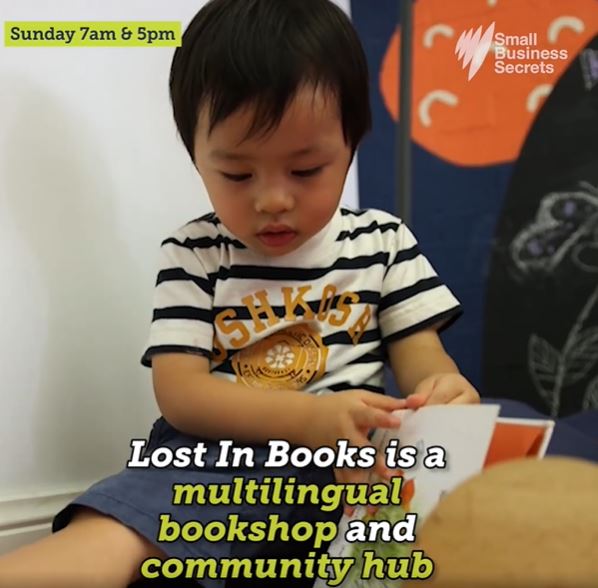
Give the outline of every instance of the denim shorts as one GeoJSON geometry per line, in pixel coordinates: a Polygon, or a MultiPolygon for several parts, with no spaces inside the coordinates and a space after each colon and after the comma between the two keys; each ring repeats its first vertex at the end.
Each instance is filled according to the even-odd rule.
{"type": "MultiPolygon", "coordinates": [[[[229,484],[234,477],[254,478],[260,481],[266,476],[296,477],[298,483],[322,486],[335,482],[332,468],[286,466],[274,468],[264,468],[269,449],[267,445],[245,445],[253,450],[255,466],[214,467],[220,451],[220,443],[178,432],[163,418],[159,418],[154,424],[144,452],[145,457],[159,447],[167,447],[173,451],[181,447],[193,448],[202,441],[207,449],[204,466],[198,467],[193,465],[183,469],[171,466],[167,467],[127,468],[95,484],[56,515],[51,529],[55,532],[67,526],[77,506],[84,506],[110,516],[136,531],[164,552],[167,558],[303,558],[310,552],[320,553],[327,550],[327,544],[315,549],[311,542],[269,542],[225,541],[211,542],[204,539],[190,542],[180,538],[174,541],[159,542],[160,515],[167,513],[181,525],[189,521],[197,521],[203,525],[215,521],[227,522],[229,514],[237,514],[241,521],[266,521],[271,514],[278,514],[281,520],[291,525],[304,521],[317,522],[322,521],[338,523],[343,509],[327,512],[312,504],[290,505],[248,505],[173,505],[173,484],[229,484]]],[[[208,587],[222,587],[225,581],[202,579],[200,585],[208,587]]]]}

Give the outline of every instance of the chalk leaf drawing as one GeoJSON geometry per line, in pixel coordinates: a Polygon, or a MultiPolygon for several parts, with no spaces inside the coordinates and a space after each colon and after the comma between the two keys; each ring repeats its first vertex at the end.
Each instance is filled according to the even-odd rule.
{"type": "Polygon", "coordinates": [[[536,335],[532,334],[529,339],[528,352],[531,375],[537,389],[544,399],[548,402],[552,402],[552,390],[556,381],[561,358],[560,353],[551,345],[547,341],[536,335]]]}
{"type": "Polygon", "coordinates": [[[568,358],[568,369],[564,381],[564,385],[571,385],[586,377],[591,368],[598,360],[598,327],[592,327],[580,333],[568,358]]]}
{"type": "Polygon", "coordinates": [[[596,376],[590,383],[586,391],[583,402],[582,408],[583,410],[598,409],[598,376],[596,376]]]}

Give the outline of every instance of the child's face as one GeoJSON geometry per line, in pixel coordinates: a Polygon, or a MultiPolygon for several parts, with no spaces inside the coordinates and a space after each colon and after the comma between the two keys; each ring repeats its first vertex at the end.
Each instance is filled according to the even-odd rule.
{"type": "Polygon", "coordinates": [[[299,91],[285,113],[279,126],[265,136],[257,135],[243,141],[254,115],[253,108],[240,109],[218,124],[208,137],[208,118],[205,111],[200,113],[195,138],[195,161],[217,216],[234,235],[249,248],[268,256],[277,256],[293,251],[322,229],[330,220],[338,205],[351,158],[351,150],[344,140],[337,100],[311,88],[306,87],[299,91]]]}

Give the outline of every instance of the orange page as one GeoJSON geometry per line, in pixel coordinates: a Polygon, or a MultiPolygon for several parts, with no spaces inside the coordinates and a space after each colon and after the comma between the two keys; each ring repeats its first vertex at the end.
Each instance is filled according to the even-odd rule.
{"type": "Polygon", "coordinates": [[[507,460],[528,457],[541,457],[542,450],[546,435],[550,431],[545,421],[538,421],[537,425],[527,421],[526,424],[518,424],[506,422],[497,422],[494,431],[484,465],[484,467],[507,460]]]}

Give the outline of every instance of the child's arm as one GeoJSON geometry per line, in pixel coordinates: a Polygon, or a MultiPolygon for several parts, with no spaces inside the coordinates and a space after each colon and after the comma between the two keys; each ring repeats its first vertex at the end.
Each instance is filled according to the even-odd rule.
{"type": "Polygon", "coordinates": [[[340,392],[318,396],[291,390],[247,387],[209,373],[209,360],[199,355],[174,353],[156,354],[151,361],[155,394],[160,409],[165,419],[182,432],[215,439],[233,439],[241,442],[260,443],[273,439],[285,439],[291,443],[314,448],[325,445],[334,447],[338,439],[348,439],[352,445],[361,446],[369,445],[366,432],[373,428],[398,426],[398,421],[389,415],[393,410],[404,407],[404,401],[380,394],[359,390],[340,392]]]}
{"type": "Polygon", "coordinates": [[[455,363],[445,350],[435,328],[424,330],[402,339],[389,343],[388,350],[391,367],[399,390],[408,397],[407,406],[413,408],[426,404],[438,404],[475,403],[479,402],[479,395],[472,385],[461,375],[455,363]]]}

